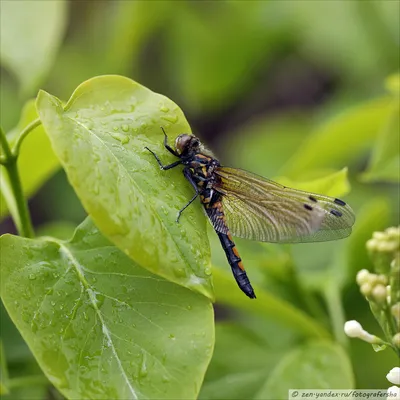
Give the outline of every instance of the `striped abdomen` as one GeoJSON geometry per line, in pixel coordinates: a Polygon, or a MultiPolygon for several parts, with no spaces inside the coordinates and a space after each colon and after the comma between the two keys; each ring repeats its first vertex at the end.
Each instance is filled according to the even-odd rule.
{"type": "Polygon", "coordinates": [[[217,234],[220,240],[235,278],[239,287],[248,297],[252,298],[256,298],[254,291],[251,285],[243,266],[242,262],[235,245],[230,234],[221,233],[217,231],[217,234]]]}

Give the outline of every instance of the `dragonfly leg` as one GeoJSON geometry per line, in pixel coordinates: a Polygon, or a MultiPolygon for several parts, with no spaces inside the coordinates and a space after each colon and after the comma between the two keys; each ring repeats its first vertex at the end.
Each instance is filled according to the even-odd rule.
{"type": "Polygon", "coordinates": [[[164,147],[171,153],[177,157],[179,157],[179,154],[168,145],[168,138],[165,131],[163,127],[161,127],[162,130],[164,134],[164,147]]]}
{"type": "Polygon", "coordinates": [[[176,221],[178,223],[181,215],[184,210],[199,196],[199,191],[197,185],[192,176],[192,175],[191,171],[189,167],[185,167],[183,170],[183,173],[185,177],[190,183],[196,192],[192,198],[178,213],[176,221]]]}
{"type": "Polygon", "coordinates": [[[179,160],[175,162],[168,165],[163,165],[161,161],[155,153],[147,147],[144,148],[150,151],[155,158],[159,165],[162,170],[167,170],[175,167],[180,164],[181,164],[181,160],[179,160]]]}
{"type": "Polygon", "coordinates": [[[196,192],[190,201],[178,212],[177,216],[176,223],[179,223],[179,220],[182,213],[199,195],[199,194],[200,193],[196,192]]]}

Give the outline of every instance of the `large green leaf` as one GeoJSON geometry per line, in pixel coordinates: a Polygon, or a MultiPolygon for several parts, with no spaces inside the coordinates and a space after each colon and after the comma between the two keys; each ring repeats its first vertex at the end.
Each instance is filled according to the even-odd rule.
{"type": "Polygon", "coordinates": [[[343,168],[342,170],[335,172],[323,177],[308,181],[303,182],[296,182],[284,177],[276,179],[280,183],[286,186],[301,190],[322,194],[333,197],[340,197],[346,195],[350,190],[350,186],[347,175],[348,173],[348,168],[343,168]]]}
{"type": "MultiPolygon", "coordinates": [[[[26,197],[30,197],[60,168],[60,164],[52,149],[50,142],[42,126],[39,126],[32,131],[24,140],[21,147],[18,162],[18,168],[23,189],[26,197]]],[[[21,131],[38,117],[35,106],[35,101],[32,100],[27,102],[22,112],[20,121],[16,127],[7,134],[7,139],[12,147],[21,131]]],[[[5,200],[1,199],[0,204],[0,218],[8,213],[7,204],[9,204],[10,210],[13,213],[14,204],[14,200],[8,180],[5,175],[4,167],[0,167],[1,193],[5,200]]]]}
{"type": "Polygon", "coordinates": [[[52,64],[57,49],[62,39],[66,22],[66,4],[65,0],[51,1],[39,1],[21,0],[19,1],[2,1],[1,5],[0,34],[0,50],[1,64],[15,74],[20,82],[21,88],[24,93],[28,93],[34,91],[45,77],[52,64]]]}
{"type": "Polygon", "coordinates": [[[314,169],[335,168],[341,168],[354,162],[371,148],[378,133],[390,114],[391,110],[391,97],[385,97],[370,101],[348,110],[325,123],[308,136],[304,143],[287,163],[280,172],[282,176],[287,176],[294,179],[298,179],[305,171],[314,169]]]}
{"type": "Polygon", "coordinates": [[[116,76],[104,76],[91,79],[78,87],[64,109],[58,99],[42,91],[37,100],[38,111],[55,151],[61,162],[72,185],[86,210],[103,233],[114,243],[142,266],[170,280],[200,292],[211,298],[213,294],[209,267],[210,259],[209,245],[205,231],[205,219],[198,204],[188,208],[182,216],[179,224],[175,222],[177,213],[193,195],[193,190],[182,174],[180,168],[170,171],[161,171],[153,156],[143,147],[147,146],[156,152],[166,164],[176,160],[163,146],[163,136],[160,126],[164,127],[170,138],[175,138],[179,133],[190,132],[190,128],[181,110],[171,100],[148,89],[127,78],[116,76]]]}
{"type": "Polygon", "coordinates": [[[8,312],[51,382],[68,398],[116,399],[161,398],[187,399],[196,398],[211,356],[214,338],[212,305],[205,297],[154,275],[137,265],[101,235],[89,218],[76,231],[73,238],[67,242],[48,237],[32,240],[5,234],[0,240],[1,250],[1,295],[8,312]]]}
{"type": "MultiPolygon", "coordinates": [[[[377,138],[368,168],[364,176],[367,181],[386,181],[395,183],[400,181],[400,135],[399,131],[400,123],[400,109],[399,94],[394,93],[394,97],[391,108],[391,113],[382,127],[380,133],[377,138]]],[[[395,83],[393,77],[390,82],[393,92],[395,89],[395,83]]],[[[397,80],[400,80],[399,76],[397,80]]]]}
{"type": "Polygon", "coordinates": [[[166,59],[169,64],[169,70],[175,86],[192,112],[198,113],[202,111],[214,112],[219,109],[225,109],[242,93],[247,90],[249,85],[254,85],[254,77],[263,64],[270,58],[272,51],[276,45],[276,37],[281,27],[274,23],[274,14],[271,10],[271,2],[248,2],[245,7],[239,2],[230,1],[204,2],[198,4],[189,2],[176,2],[176,21],[168,25],[168,39],[165,45],[166,59]]]}
{"type": "Polygon", "coordinates": [[[348,389],[354,387],[354,379],[351,364],[349,358],[340,346],[329,342],[320,341],[311,343],[293,350],[286,355],[277,365],[275,369],[270,375],[264,386],[259,392],[255,398],[261,400],[269,400],[288,399],[288,389],[305,389],[309,388],[320,389],[348,389]]]}
{"type": "Polygon", "coordinates": [[[245,298],[243,294],[238,287],[232,275],[225,272],[219,268],[214,268],[213,272],[218,303],[236,308],[245,312],[266,318],[272,319],[277,322],[292,329],[295,332],[310,337],[327,338],[329,334],[320,323],[313,319],[301,310],[295,307],[286,301],[277,297],[255,285],[254,287],[257,297],[256,301],[245,298]]]}
{"type": "Polygon", "coordinates": [[[200,399],[250,399],[261,387],[269,373],[280,359],[282,355],[282,350],[269,347],[266,343],[254,334],[251,330],[237,324],[229,323],[220,323],[216,325],[216,344],[212,360],[206,374],[205,381],[200,394],[200,399]]]}

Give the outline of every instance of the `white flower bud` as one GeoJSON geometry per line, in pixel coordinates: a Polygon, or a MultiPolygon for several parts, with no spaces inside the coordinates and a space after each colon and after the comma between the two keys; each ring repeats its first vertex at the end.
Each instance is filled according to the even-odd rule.
{"type": "Polygon", "coordinates": [[[388,280],[386,276],[386,275],[381,274],[377,276],[377,282],[383,285],[387,285],[388,281],[388,280]]]}
{"type": "Polygon", "coordinates": [[[370,296],[372,289],[372,287],[370,283],[363,283],[360,288],[360,292],[366,297],[370,296]]]}
{"type": "Polygon", "coordinates": [[[385,302],[387,297],[387,292],[386,287],[381,284],[377,284],[372,290],[372,296],[374,300],[378,303],[382,303],[381,304],[385,302]]]}
{"type": "Polygon", "coordinates": [[[352,320],[351,321],[347,321],[344,326],[344,331],[347,336],[351,337],[356,338],[361,336],[363,332],[363,329],[361,325],[358,321],[352,320]]]}
{"type": "Polygon", "coordinates": [[[371,239],[369,240],[368,240],[366,244],[367,250],[371,251],[375,251],[377,246],[379,242],[375,239],[371,239]]]}
{"type": "Polygon", "coordinates": [[[399,227],[390,227],[386,229],[386,234],[391,237],[396,238],[400,237],[400,231],[399,227]]]}
{"type": "Polygon", "coordinates": [[[389,395],[387,398],[387,400],[400,400],[400,388],[396,386],[391,386],[393,387],[388,388],[387,393],[389,395]]]}
{"type": "Polygon", "coordinates": [[[393,336],[392,341],[393,345],[397,347],[398,348],[400,348],[400,333],[397,333],[393,336]]]}
{"type": "Polygon", "coordinates": [[[389,253],[394,251],[397,249],[398,245],[398,243],[385,241],[386,242],[382,242],[378,243],[377,248],[378,251],[381,252],[385,252],[389,253]]]}
{"type": "Polygon", "coordinates": [[[392,368],[386,376],[389,382],[394,383],[392,384],[400,385],[400,368],[398,367],[394,367],[396,368],[392,368]]]}
{"type": "Polygon", "coordinates": [[[398,303],[394,304],[391,308],[391,313],[395,319],[400,320],[400,303],[398,303]]]}
{"type": "Polygon", "coordinates": [[[350,320],[352,321],[347,321],[344,326],[344,331],[346,335],[352,338],[358,338],[369,343],[374,344],[381,344],[382,340],[364,330],[359,322],[354,320],[350,320]]]}
{"type": "Polygon", "coordinates": [[[347,321],[344,326],[344,330],[346,335],[350,337],[358,337],[362,334],[363,330],[362,326],[361,325],[358,321],[352,320],[351,321],[347,321]]]}
{"type": "Polygon", "coordinates": [[[373,232],[372,238],[378,240],[384,240],[386,237],[385,233],[377,231],[378,232],[373,232]]]}
{"type": "Polygon", "coordinates": [[[363,269],[359,271],[356,276],[356,281],[360,286],[363,284],[368,282],[368,279],[370,274],[368,270],[364,269],[363,269]]]}

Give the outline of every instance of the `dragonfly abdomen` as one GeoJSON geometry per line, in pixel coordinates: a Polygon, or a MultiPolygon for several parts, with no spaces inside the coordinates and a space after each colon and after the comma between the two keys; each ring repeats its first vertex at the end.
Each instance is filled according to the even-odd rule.
{"type": "Polygon", "coordinates": [[[220,240],[235,278],[239,287],[248,297],[252,298],[256,298],[254,291],[251,285],[246,273],[241,259],[231,236],[228,231],[227,234],[216,231],[220,240]]]}

